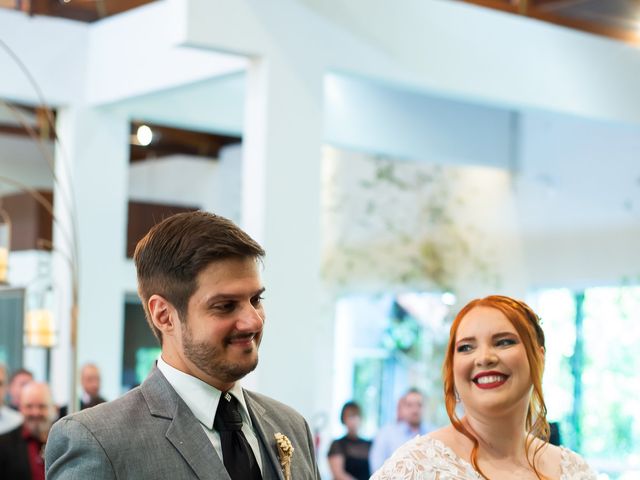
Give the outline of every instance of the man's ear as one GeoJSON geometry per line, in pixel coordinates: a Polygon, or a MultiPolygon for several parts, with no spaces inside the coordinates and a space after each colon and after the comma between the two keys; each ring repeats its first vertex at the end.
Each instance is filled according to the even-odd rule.
{"type": "Polygon", "coordinates": [[[149,299],[147,305],[150,316],[153,323],[162,333],[163,335],[172,335],[175,330],[176,325],[179,320],[175,307],[167,300],[163,297],[157,294],[153,294],[149,299]]]}

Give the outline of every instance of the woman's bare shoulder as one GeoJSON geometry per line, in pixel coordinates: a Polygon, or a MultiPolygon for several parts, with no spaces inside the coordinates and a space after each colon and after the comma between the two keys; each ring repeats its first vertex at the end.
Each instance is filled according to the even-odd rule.
{"type": "Polygon", "coordinates": [[[440,442],[451,450],[458,456],[462,458],[467,458],[472,448],[472,444],[470,440],[451,425],[449,425],[429,433],[427,437],[431,438],[440,442]]]}
{"type": "Polygon", "coordinates": [[[537,438],[534,438],[530,455],[537,451],[536,460],[536,464],[545,476],[552,478],[560,478],[562,473],[561,465],[563,456],[563,451],[561,448],[543,441],[537,438]]]}
{"type": "Polygon", "coordinates": [[[446,444],[451,443],[456,437],[456,436],[461,434],[451,425],[446,426],[441,428],[433,431],[427,434],[426,436],[440,441],[446,444]]]}
{"type": "Polygon", "coordinates": [[[553,445],[538,438],[534,438],[533,441],[532,446],[534,450],[539,448],[540,454],[549,459],[555,461],[559,461],[562,457],[563,449],[557,446],[553,445]]]}

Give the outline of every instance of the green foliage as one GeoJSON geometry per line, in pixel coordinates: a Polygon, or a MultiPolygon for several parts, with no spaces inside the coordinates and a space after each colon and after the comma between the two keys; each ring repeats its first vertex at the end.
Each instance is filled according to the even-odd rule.
{"type": "Polygon", "coordinates": [[[491,267],[490,256],[483,243],[484,235],[481,227],[461,218],[460,212],[469,206],[465,196],[459,192],[459,170],[435,165],[413,164],[383,157],[354,159],[350,167],[358,173],[346,179],[338,175],[330,176],[325,187],[325,218],[336,237],[327,241],[323,268],[323,277],[336,287],[377,283],[384,284],[387,288],[402,287],[422,290],[457,291],[460,283],[475,277],[478,282],[497,287],[501,281],[491,267]]]}
{"type": "Polygon", "coordinates": [[[381,382],[383,375],[383,364],[384,360],[380,358],[364,358],[356,361],[354,365],[354,373],[353,398],[360,406],[362,410],[363,431],[375,432],[380,422],[379,420],[381,407],[380,402],[382,387],[381,382]]]}
{"type": "Polygon", "coordinates": [[[613,402],[609,407],[609,413],[608,415],[611,428],[610,434],[613,441],[612,449],[614,449],[621,454],[627,453],[631,453],[634,444],[633,433],[634,417],[625,413],[622,405],[618,402],[613,402]]]}

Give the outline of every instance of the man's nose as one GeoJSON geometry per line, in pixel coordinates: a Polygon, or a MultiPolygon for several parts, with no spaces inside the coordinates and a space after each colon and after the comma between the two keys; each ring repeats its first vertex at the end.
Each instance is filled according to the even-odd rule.
{"type": "Polygon", "coordinates": [[[242,310],[241,315],[237,323],[237,329],[242,330],[253,331],[261,329],[264,322],[264,313],[262,309],[254,307],[251,303],[242,310]]]}

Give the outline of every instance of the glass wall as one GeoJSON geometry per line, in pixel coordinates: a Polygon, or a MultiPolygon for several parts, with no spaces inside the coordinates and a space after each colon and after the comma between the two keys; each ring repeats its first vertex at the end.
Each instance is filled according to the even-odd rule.
{"type": "Polygon", "coordinates": [[[533,295],[531,303],[541,317],[547,337],[547,355],[544,387],[550,419],[560,422],[562,440],[565,445],[582,453],[605,478],[640,479],[640,357],[637,352],[640,344],[640,287],[632,286],[591,288],[576,292],[563,289],[539,291],[533,295]]]}
{"type": "Polygon", "coordinates": [[[353,295],[344,297],[338,303],[336,319],[335,382],[337,397],[334,407],[336,420],[332,428],[333,434],[340,435],[341,427],[337,421],[339,408],[344,401],[354,398],[363,408],[363,422],[361,433],[366,437],[374,436],[379,426],[396,420],[396,406],[398,398],[410,388],[419,388],[425,395],[425,405],[424,420],[430,424],[441,425],[448,421],[442,400],[441,365],[448,334],[450,308],[446,303],[451,301],[450,295],[410,292],[401,294],[353,295]]]}
{"type": "Polygon", "coordinates": [[[123,342],[122,390],[126,391],[142,383],[153,367],[160,353],[160,347],[146,320],[142,305],[138,299],[132,295],[127,295],[124,307],[125,328],[123,342]]]}
{"type": "Polygon", "coordinates": [[[23,289],[13,289],[0,287],[0,363],[5,364],[10,372],[11,372],[23,366],[23,325],[24,313],[25,293],[23,289]]]}

